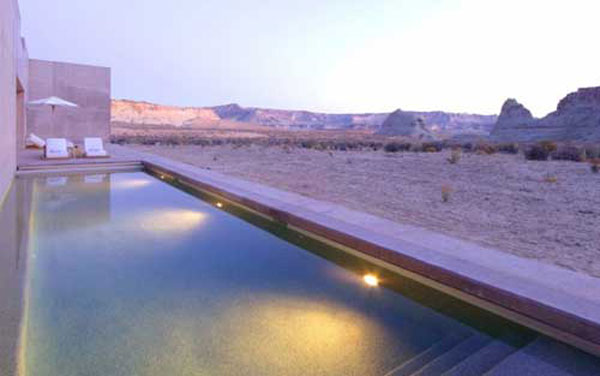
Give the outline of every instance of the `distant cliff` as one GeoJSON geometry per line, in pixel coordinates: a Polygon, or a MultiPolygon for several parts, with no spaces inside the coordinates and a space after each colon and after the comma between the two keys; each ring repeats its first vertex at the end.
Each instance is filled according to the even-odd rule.
{"type": "Polygon", "coordinates": [[[365,129],[374,128],[380,125],[389,114],[384,113],[348,114],[330,114],[305,111],[289,110],[267,109],[247,107],[242,107],[237,104],[226,105],[211,107],[221,118],[245,122],[254,123],[277,128],[318,129],[365,129]]]}
{"type": "Polygon", "coordinates": [[[502,107],[501,112],[490,136],[492,140],[503,141],[526,141],[549,140],[572,141],[595,141],[600,140],[600,86],[590,88],[583,88],[569,94],[558,103],[557,109],[544,117],[539,119],[534,118],[526,108],[513,99],[507,100],[502,107]]]}
{"type": "Polygon", "coordinates": [[[112,100],[111,113],[111,118],[113,122],[118,122],[131,124],[158,125],[171,125],[177,127],[188,126],[198,122],[211,123],[216,123],[221,119],[212,109],[189,107],[180,107],[160,105],[144,102],[140,102],[128,100],[112,100]]]}
{"type": "MultiPolygon", "coordinates": [[[[304,111],[269,109],[249,107],[243,107],[237,104],[230,104],[212,107],[182,107],[168,106],[128,100],[112,100],[112,122],[133,125],[170,125],[176,127],[199,127],[218,126],[223,121],[231,121],[227,124],[252,124],[274,128],[285,129],[308,129],[312,130],[325,129],[363,129],[375,131],[379,130],[390,114],[386,113],[332,114],[304,111]]],[[[488,135],[496,120],[496,115],[484,115],[449,113],[439,111],[429,112],[407,112],[406,113],[419,117],[427,124],[427,130],[437,134],[446,134],[465,133],[481,135],[488,135]]]]}

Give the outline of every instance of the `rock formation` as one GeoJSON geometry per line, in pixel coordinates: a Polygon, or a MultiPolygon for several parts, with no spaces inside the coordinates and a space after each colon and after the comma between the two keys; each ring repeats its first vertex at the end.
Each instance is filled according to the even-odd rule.
{"type": "Polygon", "coordinates": [[[520,125],[525,126],[531,123],[534,119],[530,111],[525,107],[514,99],[507,99],[503,105],[499,116],[497,120],[497,125],[507,125],[516,124],[520,125]]]}
{"type": "Polygon", "coordinates": [[[111,107],[111,117],[113,122],[117,122],[131,124],[156,125],[169,125],[177,127],[186,126],[193,126],[194,123],[208,123],[217,122],[221,119],[213,110],[204,108],[180,107],[160,105],[144,102],[140,102],[125,100],[113,100],[111,107]]]}
{"type": "Polygon", "coordinates": [[[409,112],[402,111],[400,108],[388,116],[376,133],[378,134],[396,136],[402,136],[420,139],[433,139],[434,137],[432,133],[427,128],[424,119],[409,112]]]}
{"type": "Polygon", "coordinates": [[[560,101],[555,111],[540,119],[533,118],[527,109],[514,100],[510,99],[505,102],[500,115],[491,133],[492,140],[501,141],[527,141],[550,140],[573,141],[595,141],[600,140],[600,87],[580,89],[576,92],[569,94],[560,101]]]}
{"type": "MultiPolygon", "coordinates": [[[[237,104],[229,104],[212,107],[183,107],[165,106],[144,102],[138,102],[127,100],[112,100],[112,120],[114,124],[131,126],[142,125],[170,125],[176,127],[214,127],[225,122],[229,125],[257,125],[275,128],[288,129],[335,129],[342,130],[351,129],[378,130],[389,115],[389,113],[331,114],[305,111],[268,109],[249,107],[243,107],[237,104]]],[[[484,115],[453,113],[438,111],[431,112],[405,112],[422,119],[434,133],[450,136],[457,134],[470,134],[487,136],[496,121],[496,115],[484,115]]]]}

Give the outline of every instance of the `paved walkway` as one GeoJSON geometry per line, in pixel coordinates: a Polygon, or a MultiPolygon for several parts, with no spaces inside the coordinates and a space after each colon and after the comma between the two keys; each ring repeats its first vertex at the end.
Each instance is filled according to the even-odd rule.
{"type": "Polygon", "coordinates": [[[110,156],[107,158],[77,158],[63,159],[43,160],[43,151],[39,149],[26,149],[18,151],[17,164],[19,170],[34,168],[42,168],[50,166],[72,166],[76,165],[99,166],[115,164],[134,163],[140,161],[140,156],[135,151],[116,145],[106,144],[105,147],[110,156]]]}

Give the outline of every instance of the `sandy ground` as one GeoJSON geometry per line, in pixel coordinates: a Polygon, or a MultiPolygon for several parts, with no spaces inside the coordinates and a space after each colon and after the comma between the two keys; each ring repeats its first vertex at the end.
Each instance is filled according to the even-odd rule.
{"type": "Polygon", "coordinates": [[[396,221],[416,225],[525,257],[537,259],[600,277],[600,174],[591,174],[589,164],[561,161],[539,162],[525,161],[523,156],[502,154],[489,155],[463,154],[457,165],[446,162],[450,152],[432,153],[386,153],[382,151],[329,152],[294,148],[286,150],[279,147],[265,147],[253,146],[235,148],[227,145],[206,147],[194,146],[132,146],[139,149],[318,199],[336,203],[396,221]],[[442,202],[441,191],[444,184],[452,188],[449,202],[442,202]]]}

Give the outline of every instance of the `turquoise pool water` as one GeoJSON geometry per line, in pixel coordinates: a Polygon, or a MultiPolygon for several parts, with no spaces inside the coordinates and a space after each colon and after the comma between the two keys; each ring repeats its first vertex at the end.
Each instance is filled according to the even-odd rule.
{"type": "Polygon", "coordinates": [[[24,329],[23,364],[27,375],[366,375],[386,375],[403,363],[443,340],[467,338],[484,330],[486,336],[508,338],[516,347],[528,340],[528,334],[498,319],[410,281],[391,274],[350,255],[294,233],[277,224],[225,204],[221,208],[142,172],[38,177],[23,181],[33,186],[24,329]],[[370,272],[381,278],[379,287],[368,287],[361,277],[370,272]]]}

